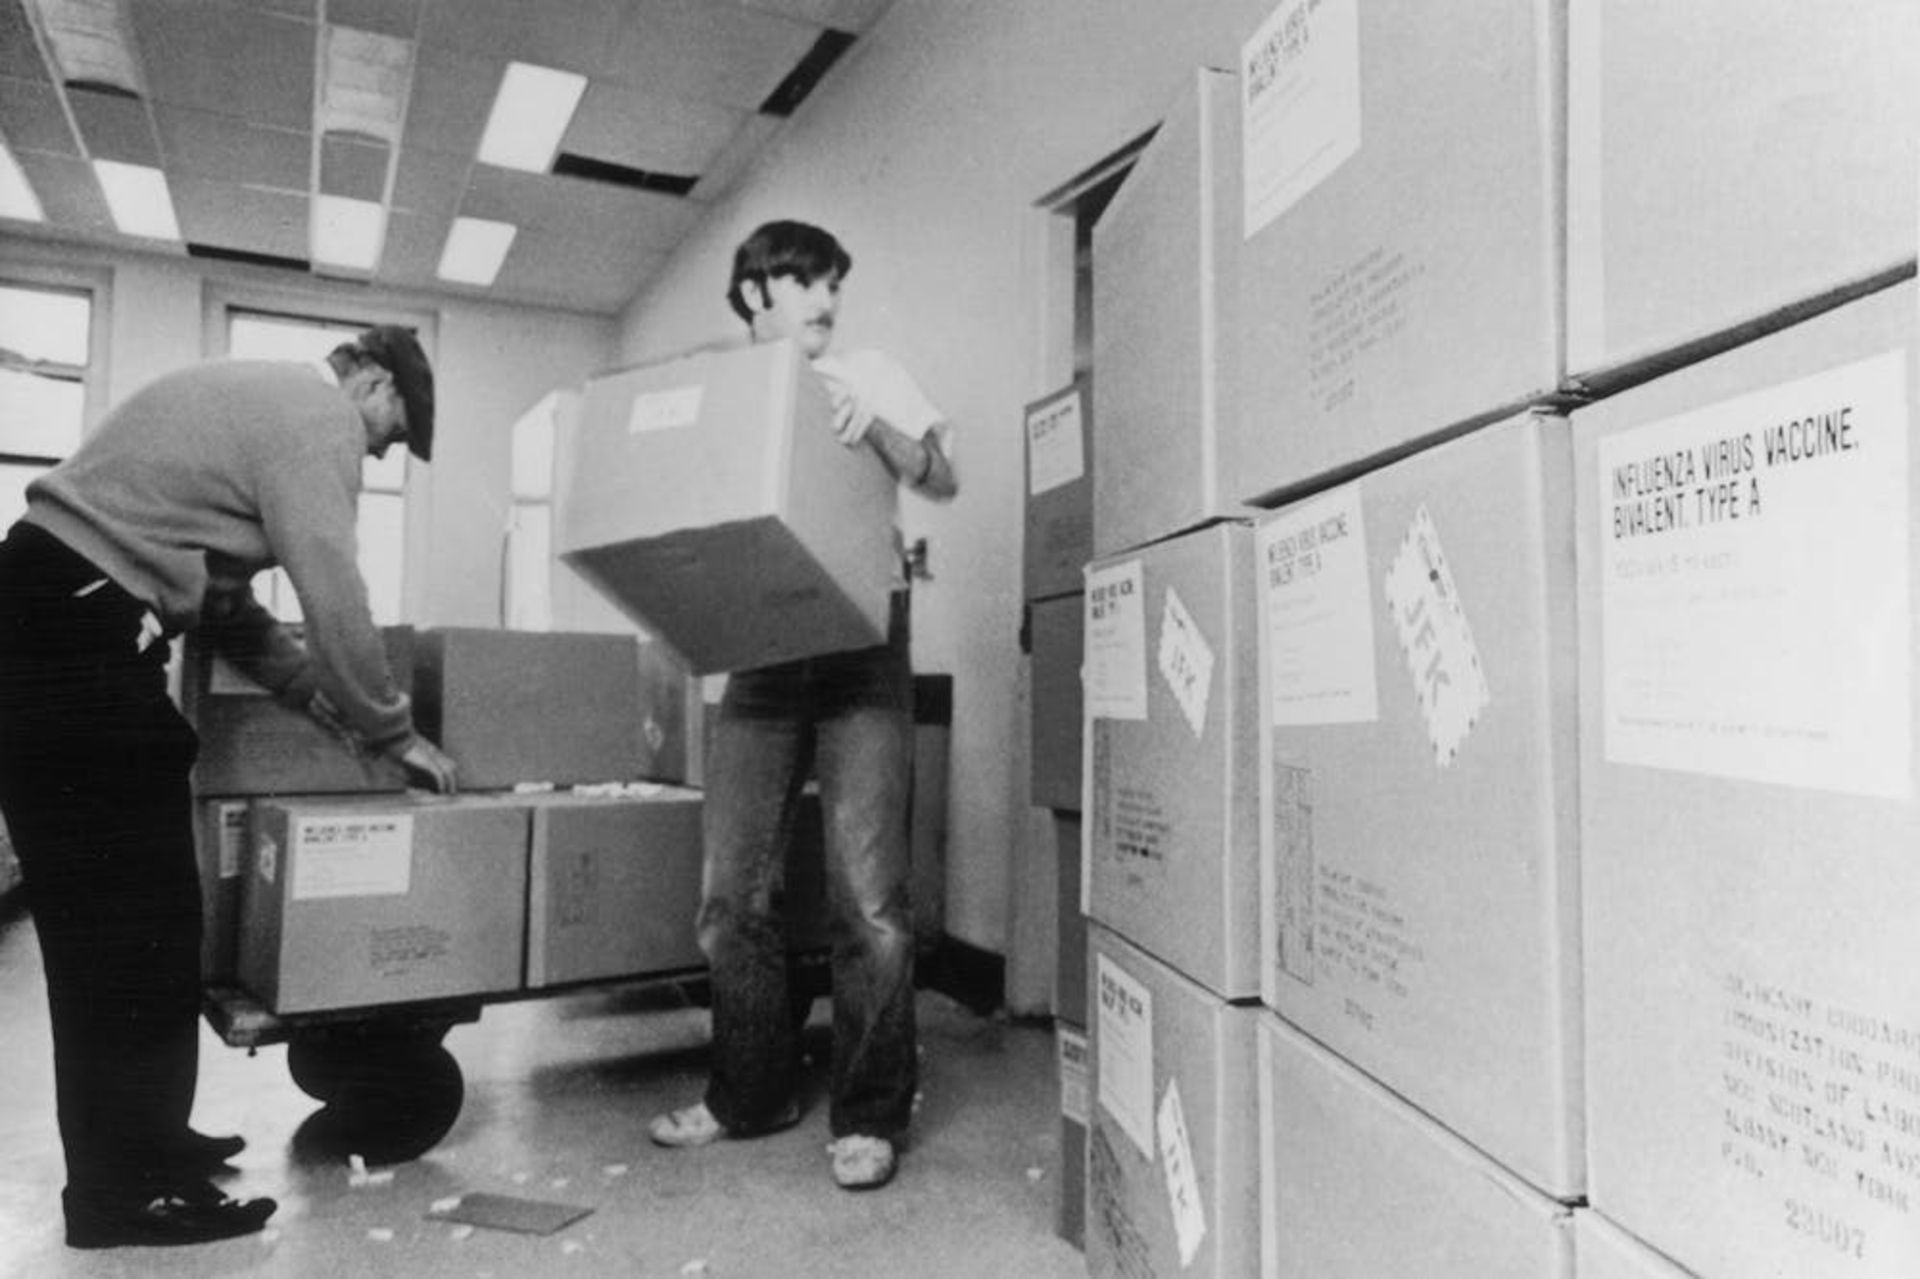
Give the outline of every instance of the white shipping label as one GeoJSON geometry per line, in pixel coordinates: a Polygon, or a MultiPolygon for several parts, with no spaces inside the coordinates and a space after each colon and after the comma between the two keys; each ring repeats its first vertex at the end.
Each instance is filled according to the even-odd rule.
{"type": "Polygon", "coordinates": [[[1081,393],[1077,390],[1029,410],[1026,418],[1029,494],[1034,497],[1079,479],[1086,473],[1081,393]]]}
{"type": "Polygon", "coordinates": [[[1292,508],[1257,528],[1256,539],[1269,723],[1276,726],[1371,722],[1379,717],[1371,599],[1359,488],[1351,485],[1292,508]]]}
{"type": "Polygon", "coordinates": [[[1489,688],[1457,588],[1429,511],[1421,504],[1403,538],[1384,579],[1385,596],[1437,762],[1441,766],[1449,765],[1490,699],[1489,688]]]}
{"type": "Polygon", "coordinates": [[[1087,1038],[1084,1033],[1063,1025],[1056,1032],[1060,1093],[1060,1109],[1063,1117],[1084,1127],[1089,1123],[1089,1062],[1087,1038]]]}
{"type": "Polygon", "coordinates": [[[1089,719],[1142,720],[1148,719],[1145,604],[1142,563],[1136,559],[1090,573],[1087,578],[1083,676],[1085,714],[1089,719]]]}
{"type": "Polygon", "coordinates": [[[1162,1166],[1168,1191],[1182,1268],[1191,1266],[1206,1232],[1206,1219],[1177,1081],[1169,1079],[1157,1115],[1157,1128],[1162,1166]]]}
{"type": "Polygon", "coordinates": [[[630,434],[691,426],[698,420],[704,395],[704,385],[694,385],[640,394],[634,398],[629,415],[628,430],[630,434]]]}
{"type": "Polygon", "coordinates": [[[220,803],[216,810],[216,825],[218,876],[223,879],[234,878],[240,874],[248,828],[248,804],[244,802],[220,803]]]}
{"type": "Polygon", "coordinates": [[[1603,749],[1608,761],[1844,793],[1909,800],[1912,791],[1909,436],[1911,428],[1906,353],[1896,350],[1603,438],[1598,443],[1603,749]]]}
{"type": "Polygon", "coordinates": [[[1096,1068],[1099,1102],[1150,1162],[1154,1153],[1153,1044],[1151,991],[1102,954],[1096,960],[1097,993],[1096,1068]]]}
{"type": "Polygon", "coordinates": [[[1250,238],[1311,191],[1360,150],[1362,132],[1358,0],[1284,0],[1241,48],[1242,134],[1244,189],[1243,238],[1250,238]]]}
{"type": "Polygon", "coordinates": [[[296,818],[290,844],[292,867],[292,896],[295,900],[406,894],[410,887],[413,814],[311,816],[296,818]]]}
{"type": "Polygon", "coordinates": [[[1165,597],[1157,655],[1159,670],[1184,714],[1196,738],[1203,738],[1214,663],[1214,653],[1175,590],[1169,587],[1165,597]]]}

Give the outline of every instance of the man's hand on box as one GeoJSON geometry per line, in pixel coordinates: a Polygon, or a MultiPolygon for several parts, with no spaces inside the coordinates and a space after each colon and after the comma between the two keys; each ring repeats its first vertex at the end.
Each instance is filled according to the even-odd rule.
{"type": "Polygon", "coordinates": [[[834,431],[837,439],[848,448],[857,447],[865,438],[874,420],[874,416],[847,382],[830,368],[819,370],[826,387],[834,413],[834,431]]]}
{"type": "Polygon", "coordinates": [[[443,794],[454,794],[457,790],[457,768],[453,760],[432,743],[416,733],[402,740],[389,752],[403,767],[409,783],[443,794]]]}

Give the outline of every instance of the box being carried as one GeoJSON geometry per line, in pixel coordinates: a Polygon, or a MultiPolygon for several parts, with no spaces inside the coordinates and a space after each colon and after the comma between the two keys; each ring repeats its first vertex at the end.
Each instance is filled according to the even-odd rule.
{"type": "Polygon", "coordinates": [[[393,796],[261,799],[254,810],[252,863],[242,889],[238,980],[273,1012],[281,1014],[400,1003],[517,990],[521,983],[527,889],[529,812],[518,803],[483,797],[393,796]]]}
{"type": "Polygon", "coordinates": [[[827,392],[793,343],[784,341],[692,356],[595,378],[588,384],[559,503],[559,553],[566,562],[639,623],[680,651],[697,674],[737,670],[881,643],[886,635],[890,591],[896,570],[891,538],[895,482],[869,448],[849,450],[835,438],[827,392]]]}

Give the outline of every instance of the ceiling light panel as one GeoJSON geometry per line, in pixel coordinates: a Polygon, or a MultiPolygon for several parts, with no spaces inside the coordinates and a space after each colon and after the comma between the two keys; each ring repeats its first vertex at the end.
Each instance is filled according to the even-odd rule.
{"type": "Polygon", "coordinates": [[[0,140],[0,217],[36,222],[44,221],[44,211],[37,196],[4,140],[0,140]]]}
{"type": "Polygon", "coordinates": [[[517,228],[509,223],[458,216],[454,221],[436,271],[439,278],[452,282],[487,287],[495,281],[517,236],[517,228]]]}
{"type": "Polygon", "coordinates": [[[28,0],[39,19],[60,78],[69,85],[102,85],[136,97],[145,96],[146,88],[135,53],[132,33],[120,0],[28,0]]]}
{"type": "Polygon", "coordinates": [[[316,266],[325,266],[354,271],[371,271],[378,265],[384,240],[386,211],[378,202],[321,194],[314,197],[311,210],[310,255],[316,266]]]}
{"type": "Polygon", "coordinates": [[[587,85],[585,77],[569,72],[513,61],[504,72],[479,147],[478,160],[496,166],[530,172],[546,172],[587,85]]]}
{"type": "Polygon", "coordinates": [[[180,234],[166,178],[160,170],[147,166],[127,164],[110,160],[94,160],[92,164],[115,224],[122,233],[141,237],[179,241],[180,234]]]}
{"type": "Polygon", "coordinates": [[[319,131],[360,134],[396,145],[404,118],[413,62],[413,41],[344,26],[323,27],[321,89],[316,125],[319,131]]]}

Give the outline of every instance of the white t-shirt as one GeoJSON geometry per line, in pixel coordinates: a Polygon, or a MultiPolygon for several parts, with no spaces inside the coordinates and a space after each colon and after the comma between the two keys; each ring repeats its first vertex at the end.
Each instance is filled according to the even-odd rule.
{"type": "MultiPolygon", "coordinates": [[[[952,425],[901,365],[885,353],[870,347],[839,354],[824,355],[812,362],[816,370],[845,384],[869,412],[911,438],[920,439],[932,430],[943,454],[952,459],[952,425]]],[[[896,553],[895,589],[906,588],[907,580],[896,553]]],[[[903,548],[905,542],[897,525],[890,531],[897,553],[903,548]]]]}

